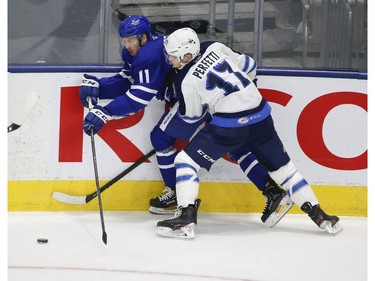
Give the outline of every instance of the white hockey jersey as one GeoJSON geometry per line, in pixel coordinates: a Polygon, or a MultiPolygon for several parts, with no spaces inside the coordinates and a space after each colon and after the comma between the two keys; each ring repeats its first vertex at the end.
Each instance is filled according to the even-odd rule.
{"type": "MultiPolygon", "coordinates": [[[[234,122],[242,123],[247,125],[250,120],[245,119],[237,120],[242,117],[253,119],[259,122],[269,115],[270,108],[252,81],[255,77],[256,73],[256,62],[250,57],[244,54],[237,53],[219,42],[206,42],[201,44],[201,55],[188,64],[179,72],[174,84],[177,93],[179,97],[181,106],[180,113],[182,118],[188,122],[194,122],[200,119],[207,111],[213,116],[229,119],[234,118],[234,122]],[[262,118],[257,114],[263,110],[262,118]]],[[[231,127],[233,122],[229,122],[227,127],[231,127]]]]}

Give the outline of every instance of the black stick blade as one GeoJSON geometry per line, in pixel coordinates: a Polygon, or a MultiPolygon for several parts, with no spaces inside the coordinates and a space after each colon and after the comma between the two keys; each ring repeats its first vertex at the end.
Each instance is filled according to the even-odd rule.
{"type": "Polygon", "coordinates": [[[102,235],[102,240],[106,246],[107,244],[107,233],[104,231],[102,235]]]}
{"type": "Polygon", "coordinates": [[[8,133],[18,129],[19,127],[20,129],[20,125],[13,123],[7,127],[7,131],[8,133]]]}

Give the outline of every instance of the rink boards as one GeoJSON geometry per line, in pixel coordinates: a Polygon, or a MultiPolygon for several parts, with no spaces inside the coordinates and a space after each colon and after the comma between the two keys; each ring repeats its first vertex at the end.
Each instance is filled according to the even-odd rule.
{"type": "MultiPolygon", "coordinates": [[[[65,211],[98,210],[98,203],[95,199],[84,205],[70,205],[58,202],[51,197],[52,192],[58,191],[74,195],[88,195],[96,190],[94,180],[85,181],[9,181],[8,197],[9,201],[8,211],[65,211]]],[[[211,182],[203,182],[200,187],[199,196],[202,200],[200,210],[209,212],[252,213],[261,213],[265,206],[265,202],[261,194],[253,184],[245,183],[211,182]]],[[[124,181],[119,182],[102,193],[103,209],[108,210],[145,211],[149,208],[149,199],[159,195],[163,188],[161,181],[124,181]]],[[[345,216],[367,216],[367,187],[329,186],[314,185],[313,188],[318,199],[327,212],[345,216]]],[[[296,214],[303,213],[295,205],[290,212],[296,214]]]]}
{"type": "MultiPolygon", "coordinates": [[[[264,97],[270,102],[276,128],[289,154],[300,171],[312,185],[321,203],[327,210],[343,215],[367,216],[367,77],[353,74],[331,76],[325,73],[297,72],[272,73],[260,71],[258,86],[264,97]]],[[[85,195],[95,191],[94,173],[91,153],[90,138],[82,133],[82,121],[86,112],[81,106],[78,95],[82,73],[68,72],[42,73],[10,73],[8,75],[8,120],[17,119],[20,107],[31,91],[37,92],[40,97],[35,107],[19,129],[8,134],[8,207],[10,211],[90,210],[98,208],[96,199],[86,205],[76,206],[59,203],[51,198],[51,192],[57,191],[78,195],[85,195]]],[[[101,185],[111,179],[152,149],[149,138],[149,133],[164,111],[164,103],[154,100],[144,111],[124,119],[112,121],[96,137],[98,166],[101,185]]],[[[244,176],[237,165],[225,159],[219,159],[208,173],[202,170],[200,174],[201,186],[202,210],[220,212],[261,212],[264,206],[264,200],[261,194],[244,176]]],[[[150,159],[103,193],[103,206],[109,210],[147,210],[149,198],[159,194],[163,187],[155,156],[150,159]]],[[[114,73],[90,73],[99,77],[109,76],[114,73]]],[[[292,212],[299,213],[298,207],[293,207],[292,212]]]]}

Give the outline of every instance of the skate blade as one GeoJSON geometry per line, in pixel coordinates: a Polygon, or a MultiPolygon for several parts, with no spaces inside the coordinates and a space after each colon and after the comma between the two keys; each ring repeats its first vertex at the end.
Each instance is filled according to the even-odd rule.
{"type": "Polygon", "coordinates": [[[157,227],[156,233],[161,236],[168,237],[184,239],[190,239],[195,238],[194,223],[192,223],[185,226],[180,228],[181,229],[175,230],[173,231],[171,228],[167,227],[157,227]]]}
{"type": "Polygon", "coordinates": [[[271,228],[275,226],[287,213],[293,206],[294,204],[288,195],[286,195],[280,202],[279,206],[276,210],[276,211],[272,213],[264,223],[269,227],[271,228]]]}
{"type": "Polygon", "coordinates": [[[335,235],[336,235],[343,230],[343,229],[339,223],[340,222],[336,222],[336,224],[332,226],[332,223],[329,221],[324,221],[320,226],[320,228],[325,230],[330,234],[334,236],[335,235]]]}
{"type": "Polygon", "coordinates": [[[175,207],[172,209],[166,209],[154,207],[151,206],[149,209],[149,211],[151,214],[160,215],[173,215],[176,211],[176,207],[175,207]]]}

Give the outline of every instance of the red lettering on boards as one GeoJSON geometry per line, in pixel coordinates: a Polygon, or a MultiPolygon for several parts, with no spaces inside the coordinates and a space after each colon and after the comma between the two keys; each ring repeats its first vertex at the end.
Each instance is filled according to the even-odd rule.
{"type": "MultiPolygon", "coordinates": [[[[58,162],[82,162],[83,148],[83,137],[87,136],[83,132],[84,109],[79,98],[79,86],[72,87],[62,87],[60,95],[60,111],[59,144],[59,151],[58,162]]],[[[119,130],[131,127],[137,124],[142,118],[144,114],[143,110],[138,113],[121,119],[109,121],[99,132],[97,135],[101,137],[118,156],[122,162],[134,162],[144,155],[133,143],[118,131],[119,130]]]]}
{"type": "Polygon", "coordinates": [[[356,105],[367,111],[367,95],[355,92],[334,92],[319,97],[309,103],[303,110],[300,115],[297,126],[297,136],[301,148],[308,157],[317,163],[323,166],[340,170],[359,170],[367,168],[367,150],[357,157],[347,158],[337,156],[330,152],[325,144],[323,136],[323,127],[324,121],[328,113],[334,108],[340,105],[347,104],[356,105]]]}
{"type": "MultiPolygon", "coordinates": [[[[329,111],[338,106],[344,104],[349,104],[358,106],[367,111],[367,95],[362,93],[352,92],[336,92],[321,96],[307,104],[301,112],[296,128],[297,140],[303,152],[313,161],[323,166],[340,170],[358,170],[367,168],[367,150],[355,157],[349,158],[340,157],[330,152],[324,142],[323,133],[323,127],[324,121],[329,111]]],[[[79,99],[79,86],[73,87],[65,87],[61,88],[60,118],[59,139],[59,162],[82,162],[83,144],[83,137],[86,137],[83,132],[82,126],[84,115],[84,110],[79,99]]],[[[109,121],[98,134],[118,156],[124,162],[133,162],[140,158],[143,154],[132,142],[117,130],[131,127],[135,125],[142,119],[144,112],[142,111],[137,114],[121,119],[109,121]]],[[[270,89],[260,89],[261,93],[266,100],[287,107],[293,96],[287,93],[281,91],[270,89]]],[[[185,142],[181,142],[176,145],[180,149],[184,147],[185,142]]],[[[230,161],[226,156],[224,158],[230,161]]]]}
{"type": "MultiPolygon", "coordinates": [[[[359,170],[367,168],[367,150],[357,157],[347,158],[337,156],[330,152],[325,144],[323,136],[323,124],[328,113],[335,107],[345,104],[357,105],[367,112],[367,95],[362,93],[354,92],[336,92],[321,96],[309,103],[302,111],[298,120],[297,127],[297,139],[304,153],[313,161],[325,167],[341,170],[359,170]]],[[[268,89],[260,89],[261,94],[267,101],[276,103],[286,107],[292,96],[284,92],[268,89]]]]}

